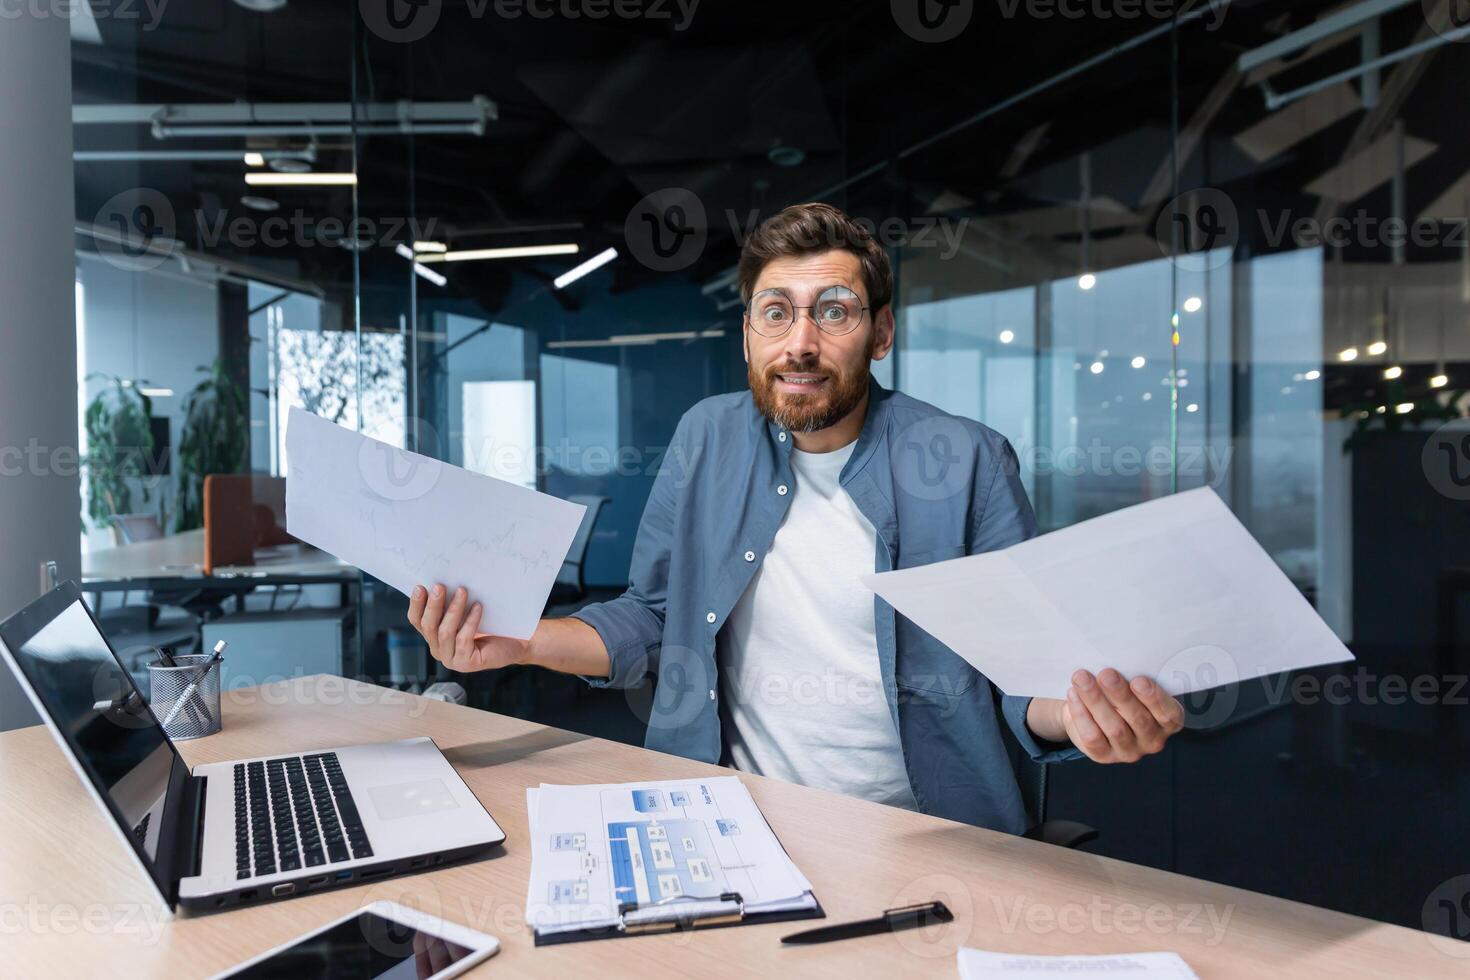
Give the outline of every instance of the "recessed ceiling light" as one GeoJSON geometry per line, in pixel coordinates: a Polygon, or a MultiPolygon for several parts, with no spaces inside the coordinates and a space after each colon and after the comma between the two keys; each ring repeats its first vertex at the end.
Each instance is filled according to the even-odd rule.
{"type": "Polygon", "coordinates": [[[1130,362],[1131,366],[1136,369],[1143,368],[1146,364],[1146,358],[1140,355],[1141,356],[1135,356],[1130,362]]]}
{"type": "Polygon", "coordinates": [[[248,166],[259,167],[265,165],[265,160],[262,154],[258,152],[246,152],[243,156],[243,162],[248,166]]]}
{"type": "Polygon", "coordinates": [[[244,195],[240,199],[242,205],[252,210],[269,212],[279,209],[279,203],[273,199],[261,196],[253,195],[244,195]]]}
{"type": "Polygon", "coordinates": [[[1077,282],[1079,288],[1085,291],[1090,290],[1096,285],[1096,276],[1091,273],[1084,273],[1079,278],[1077,282]]]}
{"type": "Polygon", "coordinates": [[[1403,375],[1403,370],[1401,366],[1394,365],[1383,370],[1383,377],[1388,380],[1394,380],[1399,378],[1403,375]]]}
{"type": "Polygon", "coordinates": [[[1340,361],[1347,362],[1355,360],[1358,356],[1358,350],[1354,347],[1350,347],[1339,352],[1338,356],[1340,361]]]}
{"type": "Polygon", "coordinates": [[[1433,388],[1438,388],[1446,386],[1449,380],[1446,374],[1440,373],[1430,378],[1429,385],[1433,388]]]}
{"type": "Polygon", "coordinates": [[[1203,302],[1201,298],[1196,296],[1191,296],[1184,301],[1183,308],[1186,313],[1194,313],[1199,311],[1203,307],[1203,302]]]}
{"type": "Polygon", "coordinates": [[[1093,375],[1100,374],[1104,371],[1104,364],[1100,361],[1093,361],[1089,369],[1093,375]]]}
{"type": "Polygon", "coordinates": [[[1014,332],[1008,329],[1000,332],[998,336],[1000,343],[1005,344],[1011,343],[1014,339],[1014,332]]]}
{"type": "Polygon", "coordinates": [[[1321,375],[1321,371],[1314,369],[1306,372],[1303,375],[1304,380],[1310,381],[1317,380],[1321,375]]]}
{"type": "Polygon", "coordinates": [[[1389,346],[1383,341],[1376,341],[1369,344],[1366,351],[1373,356],[1378,356],[1384,354],[1389,346]]]}
{"type": "Polygon", "coordinates": [[[1395,410],[1397,414],[1407,414],[1413,411],[1415,407],[1414,403],[1410,402],[1400,403],[1395,406],[1395,410]]]}
{"type": "Polygon", "coordinates": [[[1198,407],[1197,403],[1189,403],[1186,407],[1186,411],[1190,413],[1194,413],[1198,411],[1198,407]]]}

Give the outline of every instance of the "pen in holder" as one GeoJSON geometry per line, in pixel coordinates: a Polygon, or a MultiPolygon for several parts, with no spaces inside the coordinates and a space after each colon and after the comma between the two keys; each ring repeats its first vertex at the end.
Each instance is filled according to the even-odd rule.
{"type": "Polygon", "coordinates": [[[167,666],[162,661],[148,665],[150,676],[150,706],[170,739],[179,740],[198,738],[216,733],[221,730],[221,711],[220,655],[213,653],[171,657],[174,666],[167,666]]]}

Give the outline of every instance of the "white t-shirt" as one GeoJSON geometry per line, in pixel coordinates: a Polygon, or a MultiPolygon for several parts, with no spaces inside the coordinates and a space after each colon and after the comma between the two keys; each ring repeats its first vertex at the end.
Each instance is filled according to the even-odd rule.
{"type": "Polygon", "coordinates": [[[763,562],[728,619],[720,676],[729,729],[726,735],[733,763],[738,769],[916,810],[904,765],[899,739],[884,693],[876,643],[873,594],[858,581],[859,574],[874,570],[876,531],[837,482],[856,443],[828,454],[790,452],[795,481],[788,511],[763,562]]]}

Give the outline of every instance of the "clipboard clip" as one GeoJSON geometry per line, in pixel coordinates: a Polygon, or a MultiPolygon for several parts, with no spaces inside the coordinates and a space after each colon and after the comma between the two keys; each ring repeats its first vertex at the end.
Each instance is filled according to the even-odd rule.
{"type": "Polygon", "coordinates": [[[683,895],[658,900],[647,904],[625,903],[618,905],[618,931],[629,935],[694,929],[702,927],[740,923],[745,919],[745,906],[741,895],[736,892],[726,892],[714,899],[683,895]]]}

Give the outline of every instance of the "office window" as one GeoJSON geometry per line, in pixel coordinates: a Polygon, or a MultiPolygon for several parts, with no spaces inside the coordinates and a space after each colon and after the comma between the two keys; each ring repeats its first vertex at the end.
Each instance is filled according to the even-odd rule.
{"type": "Polygon", "coordinates": [[[482,381],[462,383],[462,458],[467,469],[533,489],[537,486],[536,419],[536,387],[534,381],[482,381]]]}

